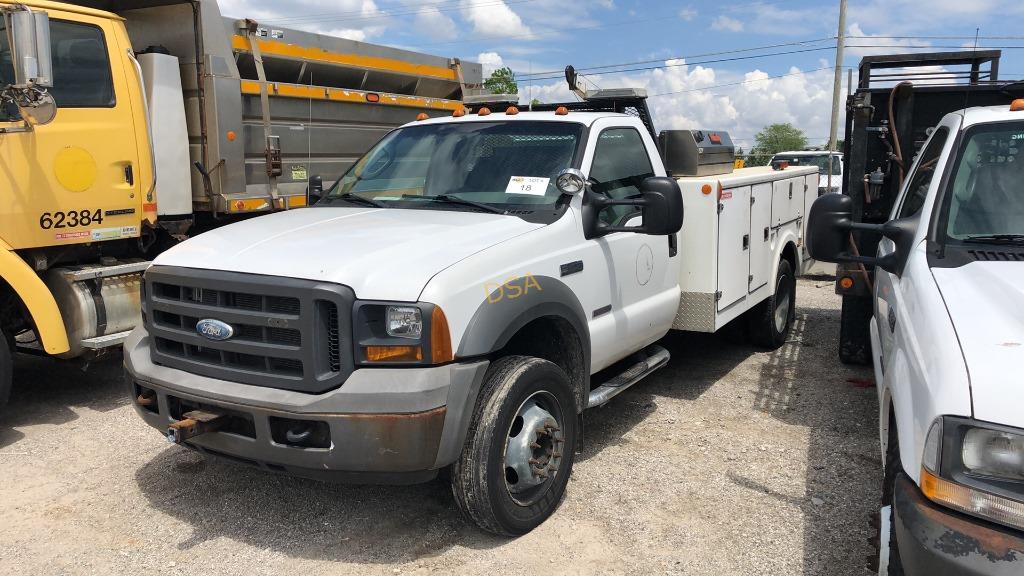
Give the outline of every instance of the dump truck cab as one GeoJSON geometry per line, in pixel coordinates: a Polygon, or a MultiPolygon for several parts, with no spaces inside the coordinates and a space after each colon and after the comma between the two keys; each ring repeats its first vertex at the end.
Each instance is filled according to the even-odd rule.
{"type": "MultiPolygon", "coordinates": [[[[63,3],[42,0],[19,3],[0,1],[0,165],[0,233],[0,333],[6,349],[68,358],[90,358],[118,348],[139,320],[139,275],[153,257],[187,237],[257,214],[305,207],[322,178],[335,179],[388,131],[423,114],[448,115],[461,104],[463,93],[481,84],[480,64],[264,25],[251,19],[224,18],[214,0],[100,0],[63,3]]],[[[10,389],[10,361],[0,358],[0,405],[10,389]]]]}

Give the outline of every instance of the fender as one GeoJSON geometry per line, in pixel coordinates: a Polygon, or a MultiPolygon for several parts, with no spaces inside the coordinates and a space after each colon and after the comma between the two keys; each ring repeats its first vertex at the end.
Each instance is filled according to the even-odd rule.
{"type": "MultiPolygon", "coordinates": [[[[519,330],[534,320],[544,317],[558,317],[568,322],[576,332],[582,348],[585,376],[576,383],[578,388],[587,388],[589,384],[589,373],[591,362],[591,350],[587,317],[575,293],[560,280],[547,276],[525,276],[509,280],[490,293],[478,307],[468,324],[457,349],[456,356],[462,358],[483,356],[502,349],[519,330]]],[[[589,390],[577,390],[578,401],[581,397],[584,404],[589,390]]]]}
{"type": "Polygon", "coordinates": [[[777,248],[774,257],[771,279],[776,279],[778,272],[778,266],[781,261],[785,249],[788,244],[793,244],[794,250],[797,256],[796,269],[793,271],[794,277],[799,278],[801,274],[803,263],[801,259],[800,250],[797,243],[797,234],[790,226],[786,225],[777,229],[778,235],[778,239],[777,248]]]}
{"type": "Polygon", "coordinates": [[[26,307],[44,350],[52,356],[70,351],[68,339],[61,313],[53,296],[40,277],[4,242],[0,239],[0,277],[10,286],[26,307]]]}

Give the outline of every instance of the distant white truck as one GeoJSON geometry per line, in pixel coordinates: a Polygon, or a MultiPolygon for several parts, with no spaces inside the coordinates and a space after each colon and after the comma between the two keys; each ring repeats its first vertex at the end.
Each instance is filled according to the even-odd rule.
{"type": "Polygon", "coordinates": [[[580,441],[579,414],[602,404],[669,361],[668,351],[653,344],[672,329],[714,332],[733,320],[745,322],[753,341],[769,348],[783,345],[794,318],[796,276],[808,261],[801,255],[804,213],[816,195],[817,168],[732,170],[733,147],[724,133],[693,131],[663,132],[661,154],[642,97],[602,99],[598,93],[585,102],[534,112],[477,107],[472,113],[415,121],[390,133],[351,168],[311,209],[258,218],[203,234],[164,252],[144,276],[143,323],[125,344],[125,362],[136,412],[173,442],[272,471],[361,482],[421,482],[449,468],[455,501],[468,517],[485,530],[502,534],[525,534],[549,516],[562,498],[580,441]],[[643,112],[639,117],[622,113],[624,101],[643,112]]]}
{"type": "Polygon", "coordinates": [[[830,152],[826,150],[806,150],[802,151],[792,151],[780,152],[774,155],[769,163],[770,166],[778,162],[786,162],[791,166],[814,166],[818,167],[819,179],[817,190],[819,196],[828,193],[837,193],[841,191],[843,170],[843,157],[841,152],[830,152]],[[829,177],[829,166],[831,162],[831,181],[829,177]]]}
{"type": "Polygon", "coordinates": [[[1024,573],[1024,390],[1020,371],[1024,361],[1024,109],[1024,98],[1009,105],[973,108],[947,114],[935,128],[908,172],[887,224],[855,223],[851,195],[828,194],[815,201],[810,213],[808,245],[812,255],[821,260],[874,266],[874,313],[870,323],[871,355],[878,387],[880,439],[885,468],[882,496],[880,574],[1008,575],[1024,573]],[[851,252],[850,232],[882,235],[877,254],[858,256],[851,252]]]}

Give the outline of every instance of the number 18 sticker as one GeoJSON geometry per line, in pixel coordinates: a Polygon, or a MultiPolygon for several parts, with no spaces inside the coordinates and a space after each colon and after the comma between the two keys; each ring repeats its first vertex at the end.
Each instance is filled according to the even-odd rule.
{"type": "Polygon", "coordinates": [[[551,178],[535,177],[512,176],[507,186],[505,193],[512,194],[541,196],[545,196],[550,179],[551,178]]]}

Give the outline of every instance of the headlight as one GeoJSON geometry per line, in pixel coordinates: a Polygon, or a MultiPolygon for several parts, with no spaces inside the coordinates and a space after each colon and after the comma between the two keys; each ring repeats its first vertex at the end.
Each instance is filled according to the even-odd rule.
{"type": "Polygon", "coordinates": [[[353,324],[356,365],[434,365],[454,360],[447,320],[440,307],[426,303],[385,303],[359,301],[354,306],[353,324]]]}
{"type": "Polygon", "coordinates": [[[1024,430],[1017,429],[955,417],[942,417],[933,424],[929,431],[923,455],[920,486],[923,493],[931,500],[956,510],[1024,530],[1024,430]]]}
{"type": "Polygon", "coordinates": [[[386,332],[390,336],[401,338],[414,339],[419,339],[422,334],[423,323],[420,309],[415,307],[399,306],[388,306],[386,310],[387,322],[386,332]]]}

